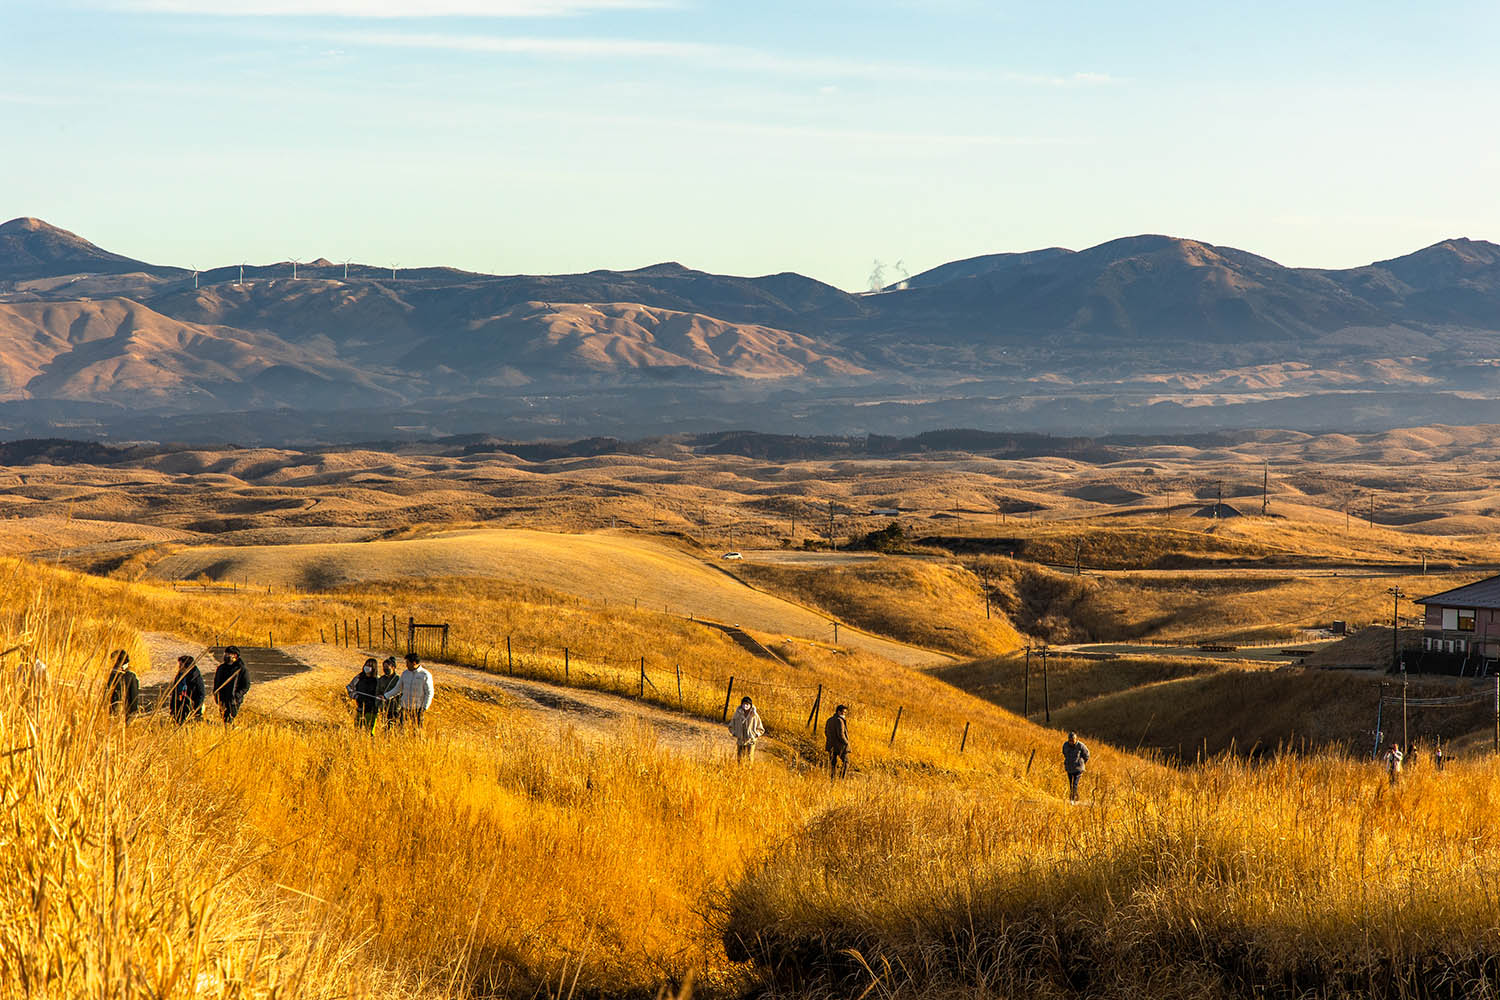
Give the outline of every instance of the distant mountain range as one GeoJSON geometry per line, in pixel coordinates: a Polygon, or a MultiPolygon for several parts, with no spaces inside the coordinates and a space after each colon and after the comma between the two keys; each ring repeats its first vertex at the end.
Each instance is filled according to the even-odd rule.
{"type": "Polygon", "coordinates": [[[1189,408],[1218,393],[1237,403],[1337,393],[1421,390],[1461,398],[1499,397],[1500,245],[1455,238],[1398,258],[1346,270],[1289,268],[1245,251],[1166,236],[1138,235],[1079,251],[1054,248],[946,263],[874,294],[852,294],[792,272],[749,278],[709,274],[671,262],[631,271],[495,276],[439,267],[400,270],[319,260],[296,265],[221,266],[200,273],[125,257],[34,218],[0,224],[0,429],[82,415],[102,428],[151,415],[221,414],[274,409],[319,413],[462,409],[565,422],[565,432],[632,432],[609,423],[641,414],[689,421],[691,408],[738,399],[757,412],[822,420],[841,399],[837,425],[809,429],[847,432],[855,408],[873,420],[894,405],[933,408],[936,398],[1012,399],[1021,420],[1086,433],[1115,429],[1107,415],[1173,400],[1189,408]],[[615,399],[616,416],[589,423],[604,398],[615,399]]]}

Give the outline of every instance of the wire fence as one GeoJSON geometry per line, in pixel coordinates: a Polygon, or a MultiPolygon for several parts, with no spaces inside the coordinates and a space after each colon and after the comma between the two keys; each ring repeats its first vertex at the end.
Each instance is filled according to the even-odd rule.
{"type": "MultiPolygon", "coordinates": [[[[836,688],[826,682],[801,684],[747,672],[737,666],[735,673],[706,673],[655,653],[626,656],[600,656],[578,646],[549,644],[509,634],[482,641],[466,637],[450,624],[423,624],[408,615],[385,614],[378,618],[333,620],[320,637],[337,645],[400,656],[412,651],[412,629],[442,629],[443,662],[472,667],[494,674],[628,697],[696,717],[726,722],[738,699],[749,695],[763,718],[785,738],[801,733],[816,741],[822,724],[838,702],[855,705],[853,694],[836,695],[836,688]]],[[[896,705],[890,716],[891,731],[886,744],[892,747],[901,736],[917,737],[935,746],[950,745],[960,753],[972,751],[982,736],[970,720],[939,722],[911,714],[905,705],[896,705]]],[[[859,714],[872,723],[869,708],[859,714]]]]}

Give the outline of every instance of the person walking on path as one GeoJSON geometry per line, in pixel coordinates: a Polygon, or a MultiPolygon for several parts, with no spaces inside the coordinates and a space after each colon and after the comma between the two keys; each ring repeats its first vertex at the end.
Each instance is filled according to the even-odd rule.
{"type": "Polygon", "coordinates": [[[431,704],[434,694],[434,685],[430,672],[420,665],[419,657],[414,653],[407,653],[405,657],[406,667],[399,677],[399,682],[385,696],[386,701],[399,699],[400,713],[400,723],[403,727],[409,723],[416,728],[421,728],[424,714],[431,704]]]}
{"type": "Polygon", "coordinates": [[[366,660],[360,673],[353,678],[346,687],[346,693],[355,703],[357,726],[373,735],[375,724],[379,717],[382,704],[380,689],[380,678],[377,672],[378,665],[376,659],[372,657],[366,660]]]}
{"type": "Polygon", "coordinates": [[[174,721],[180,725],[195,715],[201,718],[203,705],[205,700],[205,683],[194,656],[183,655],[178,658],[177,674],[174,679],[169,697],[169,710],[174,721]]]}
{"type": "Polygon", "coordinates": [[[115,651],[109,678],[109,697],[111,714],[117,713],[123,705],[124,716],[127,721],[139,711],[139,679],[131,668],[127,652],[122,649],[115,651]]]}
{"type": "Polygon", "coordinates": [[[239,712],[245,695],[251,686],[251,680],[248,668],[241,658],[240,651],[237,646],[228,646],[225,651],[225,658],[216,671],[214,679],[214,695],[222,710],[223,722],[227,726],[233,723],[239,712]]]}
{"type": "Polygon", "coordinates": [[[1077,802],[1079,798],[1078,792],[1079,780],[1084,773],[1090,757],[1089,749],[1083,742],[1077,739],[1076,732],[1068,731],[1068,737],[1062,747],[1063,764],[1068,780],[1070,801],[1077,802]]]}
{"type": "Polygon", "coordinates": [[[746,695],[728,725],[729,731],[736,739],[737,760],[744,763],[753,763],[756,744],[765,732],[765,727],[750,697],[746,695]]]}
{"type": "Polygon", "coordinates": [[[381,663],[381,672],[377,688],[378,693],[385,707],[386,723],[387,730],[399,724],[400,702],[399,697],[389,698],[391,692],[400,686],[400,677],[396,670],[397,662],[393,656],[389,656],[381,663]]]}
{"type": "Polygon", "coordinates": [[[1402,772],[1404,756],[1399,743],[1391,742],[1385,755],[1385,760],[1391,785],[1396,785],[1402,772]]]}
{"type": "Polygon", "coordinates": [[[825,723],[825,748],[830,758],[830,779],[836,779],[847,774],[849,746],[847,706],[840,704],[825,723]]]}

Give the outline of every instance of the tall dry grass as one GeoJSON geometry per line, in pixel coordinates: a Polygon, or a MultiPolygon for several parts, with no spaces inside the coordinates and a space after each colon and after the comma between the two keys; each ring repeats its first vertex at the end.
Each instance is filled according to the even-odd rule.
{"type": "MultiPolygon", "coordinates": [[[[949,781],[938,772],[869,771],[859,780],[832,786],[822,770],[771,760],[751,769],[662,747],[651,731],[624,729],[602,745],[541,728],[522,713],[501,713],[489,737],[435,734],[374,739],[350,730],[251,719],[231,730],[146,716],[125,726],[102,712],[104,664],[77,645],[69,652],[39,628],[17,635],[0,626],[9,673],[16,656],[54,649],[52,679],[8,686],[0,702],[0,799],[9,805],[16,835],[0,843],[0,959],[19,985],[1,996],[413,996],[648,995],[693,984],[706,995],[735,995],[751,984],[746,970],[728,959],[713,912],[745,867],[826,807],[852,805],[876,786],[949,781]]],[[[129,627],[99,602],[75,593],[73,610],[89,612],[95,637],[129,627]]]]}
{"type": "Polygon", "coordinates": [[[1422,762],[1392,788],[1379,766],[1340,759],[1282,757],[1262,767],[1224,760],[1186,773],[1099,777],[1085,785],[1091,802],[1069,810],[1032,794],[977,801],[959,790],[896,789],[821,815],[750,871],[730,896],[726,934],[732,947],[758,964],[777,992],[815,995],[1217,998],[1226,997],[1493,997],[1500,982],[1500,845],[1493,832],[1500,764],[1486,757],[1438,773],[1422,762]]]}
{"type": "Polygon", "coordinates": [[[209,783],[192,780],[212,737],[203,732],[195,742],[155,725],[125,728],[104,714],[98,673],[76,643],[90,632],[36,609],[25,617],[27,633],[0,626],[0,670],[0,803],[4,804],[0,838],[0,998],[228,998],[409,996],[414,994],[376,964],[357,961],[358,940],[330,934],[327,917],[255,875],[257,867],[284,850],[283,842],[246,827],[241,803],[209,783]],[[30,658],[39,653],[51,656],[49,680],[32,674],[30,658]]]}

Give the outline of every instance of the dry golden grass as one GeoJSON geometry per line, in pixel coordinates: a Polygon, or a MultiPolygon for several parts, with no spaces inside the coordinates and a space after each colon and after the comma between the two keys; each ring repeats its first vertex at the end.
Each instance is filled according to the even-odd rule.
{"type": "Polygon", "coordinates": [[[880,995],[1164,997],[1178,998],[1277,995],[1330,997],[1495,996],[1494,929],[1500,921],[1500,859],[1490,827],[1500,766],[1487,758],[1436,772],[1422,760],[1393,788],[1378,766],[1336,759],[1283,757],[1257,766],[1222,760],[1190,772],[1118,780],[1108,773],[1086,783],[1089,804],[1070,810],[1021,794],[999,810],[953,790],[903,789],[825,814],[750,872],[732,894],[728,934],[787,990],[842,994],[873,987],[880,995]]]}
{"type": "Polygon", "coordinates": [[[840,620],[917,645],[966,656],[989,655],[1016,649],[1022,638],[997,606],[989,619],[985,618],[983,581],[964,568],[944,562],[887,557],[868,565],[803,569],[753,563],[737,565],[733,572],[768,590],[821,609],[840,620]]]}
{"type": "MultiPolygon", "coordinates": [[[[820,640],[832,639],[829,620],[807,608],[748,587],[714,565],[679,548],[646,537],[611,533],[571,534],[525,530],[479,529],[425,534],[417,538],[338,544],[247,545],[185,548],[154,564],[152,574],[161,579],[244,580],[256,585],[313,590],[436,578],[495,579],[577,595],[617,606],[636,607],[739,624],[757,631],[820,640]]],[[[938,663],[943,657],[851,629],[842,636],[847,646],[911,664],[938,663]]]]}
{"type": "MultiPolygon", "coordinates": [[[[29,978],[26,996],[187,997],[201,981],[208,996],[518,995],[571,992],[575,980],[582,995],[641,995],[694,980],[709,995],[736,994],[748,981],[724,953],[718,926],[706,916],[747,864],[826,807],[853,803],[878,788],[961,780],[981,787],[1022,770],[1022,744],[1041,733],[1004,717],[1007,747],[971,745],[966,757],[924,738],[919,717],[893,749],[880,747],[866,708],[855,703],[856,780],[831,787],[823,771],[772,757],[753,768],[682,756],[644,730],[621,730],[613,743],[593,744],[536,727],[525,714],[492,704],[462,726],[438,730],[452,715],[435,714],[429,737],[388,740],[253,712],[235,730],[143,718],[124,730],[99,713],[103,661],[92,653],[128,634],[129,624],[201,605],[186,627],[209,628],[226,603],[259,599],[246,594],[173,594],[15,562],[1,601],[0,648],[18,656],[50,656],[52,683],[9,687],[0,702],[0,736],[23,751],[5,758],[0,794],[15,803],[46,783],[36,813],[0,853],[0,881],[14,893],[0,920],[0,943],[29,978]],[[110,945],[115,932],[133,935],[129,949],[110,945]],[[37,823],[56,824],[37,841],[37,823]]],[[[543,612],[512,596],[491,598],[521,627],[543,612]]],[[[897,692],[942,687],[923,674],[893,667],[897,692]]],[[[560,605],[552,613],[575,641],[589,612],[560,605]]],[[[630,614],[640,630],[667,620],[630,614]]],[[[299,690],[303,675],[267,685],[299,690]]],[[[772,698],[766,698],[768,723],[780,725],[772,698]]],[[[1104,751],[1124,769],[1138,766],[1104,751]]]]}
{"type": "MultiPolygon", "coordinates": [[[[394,598],[423,613],[465,608],[479,621],[543,646],[558,639],[610,649],[648,639],[685,657],[714,638],[690,623],[479,581],[431,581],[329,595],[180,593],[9,561],[0,604],[0,649],[51,656],[52,684],[0,691],[0,773],[16,836],[0,839],[0,956],[27,978],[6,978],[0,996],[253,997],[568,995],[644,996],[692,982],[705,997],[776,993],[1219,997],[1283,989],[1327,995],[1486,995],[1500,904],[1500,850],[1490,833],[1500,776],[1491,760],[1462,760],[1440,776],[1420,761],[1396,789],[1375,766],[1331,758],[1282,759],[1254,768],[1227,761],[1178,772],[1096,745],[1083,806],[1067,806],[1056,757],[1059,737],[955,691],[920,671],[821,653],[775,676],[788,685],[819,678],[855,705],[856,779],[838,784],[792,757],[767,757],[752,768],[685,755],[641,728],[590,744],[499,703],[464,711],[464,724],[375,741],[344,728],[260,713],[233,730],[140,719],[125,730],[99,714],[100,649],[169,618],[190,634],[215,628],[237,606],[296,634],[394,598]],[[919,721],[890,749],[873,716],[903,699],[919,721]],[[965,718],[981,719],[985,737],[960,758],[951,737],[965,718]]],[[[772,729],[795,734],[802,711],[762,695],[772,729]]],[[[733,648],[711,651],[724,668],[742,665],[733,648]]]]}
{"type": "Polygon", "coordinates": [[[971,557],[967,562],[976,571],[990,575],[995,603],[1023,632],[1054,643],[1105,642],[1144,640],[1191,644],[1203,641],[1290,641],[1294,643],[1307,629],[1325,628],[1337,619],[1358,627],[1391,619],[1391,588],[1399,586],[1406,596],[1399,609],[1403,623],[1422,613],[1415,599],[1475,580],[1476,573],[1407,571],[1165,570],[1080,575],[1001,557],[971,557]]]}

